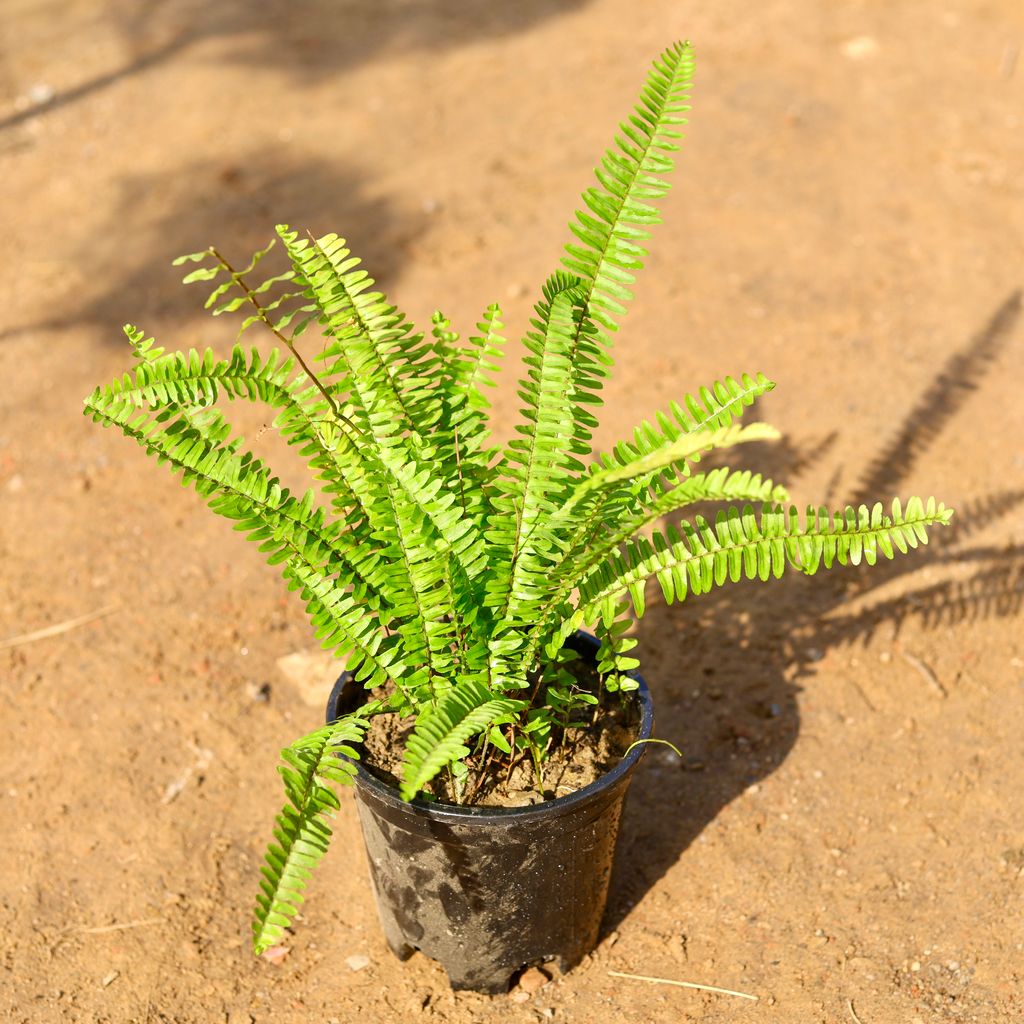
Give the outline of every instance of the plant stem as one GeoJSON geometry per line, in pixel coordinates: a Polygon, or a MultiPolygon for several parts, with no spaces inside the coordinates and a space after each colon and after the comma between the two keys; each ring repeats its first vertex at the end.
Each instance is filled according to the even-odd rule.
{"type": "Polygon", "coordinates": [[[334,399],[313,371],[295,345],[292,339],[279,330],[271,320],[253,290],[247,285],[242,274],[238,272],[216,248],[212,246],[208,250],[228,273],[237,286],[241,289],[261,320],[269,329],[288,349],[296,359],[304,372],[320,392],[337,420],[343,422],[358,435],[358,431],[354,424],[343,414],[334,399]]]}

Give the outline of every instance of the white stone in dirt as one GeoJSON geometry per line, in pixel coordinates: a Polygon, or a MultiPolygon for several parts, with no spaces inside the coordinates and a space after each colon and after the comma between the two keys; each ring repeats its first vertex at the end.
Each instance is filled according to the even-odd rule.
{"type": "Polygon", "coordinates": [[[873,37],[868,35],[862,35],[847,40],[839,46],[841,53],[847,58],[853,60],[864,60],[875,56],[880,50],[879,42],[873,37]]]}
{"type": "Polygon", "coordinates": [[[277,659],[277,667],[287,681],[293,685],[300,697],[307,705],[323,709],[334,683],[344,668],[344,661],[335,657],[331,653],[314,648],[309,648],[277,659]]]}
{"type": "Polygon", "coordinates": [[[345,962],[349,969],[355,972],[362,970],[371,964],[370,958],[364,955],[354,955],[347,958],[345,962]]]}

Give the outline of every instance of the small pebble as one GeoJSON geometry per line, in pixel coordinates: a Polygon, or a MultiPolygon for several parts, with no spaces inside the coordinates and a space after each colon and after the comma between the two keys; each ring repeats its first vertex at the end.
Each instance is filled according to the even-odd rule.
{"type": "Polygon", "coordinates": [[[853,60],[864,60],[875,56],[881,50],[878,42],[873,36],[863,35],[846,40],[840,47],[840,52],[847,58],[853,60]]]}
{"type": "Polygon", "coordinates": [[[274,964],[280,964],[286,958],[290,951],[290,947],[279,945],[268,949],[262,954],[262,958],[268,962],[274,964]]]}
{"type": "Polygon", "coordinates": [[[507,795],[507,806],[514,807],[533,805],[540,802],[540,796],[536,793],[532,791],[518,790],[510,790],[507,795]]]}
{"type": "Polygon", "coordinates": [[[525,992],[529,995],[533,995],[547,984],[551,980],[549,975],[540,969],[535,967],[530,967],[520,976],[517,988],[525,992]]]}
{"type": "Polygon", "coordinates": [[[364,955],[355,955],[348,957],[345,961],[346,965],[354,972],[362,970],[371,964],[370,958],[364,955]]]}
{"type": "Polygon", "coordinates": [[[261,684],[250,682],[246,684],[246,691],[249,699],[255,702],[267,702],[270,696],[271,690],[270,684],[265,682],[261,684]]]}
{"type": "Polygon", "coordinates": [[[55,97],[55,91],[53,87],[46,83],[37,83],[29,88],[27,95],[31,103],[35,105],[41,105],[49,102],[55,97]]]}

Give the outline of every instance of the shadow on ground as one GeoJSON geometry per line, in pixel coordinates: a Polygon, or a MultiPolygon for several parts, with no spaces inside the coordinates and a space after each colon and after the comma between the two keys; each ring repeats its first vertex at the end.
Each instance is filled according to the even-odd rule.
{"type": "MultiPolygon", "coordinates": [[[[274,236],[274,224],[282,218],[300,230],[322,234],[344,225],[345,236],[372,276],[387,289],[399,274],[410,248],[425,226],[426,214],[416,213],[396,219],[387,200],[366,197],[349,169],[320,159],[296,159],[260,149],[227,161],[202,161],[183,164],[158,174],[130,175],[120,179],[113,225],[131,225],[130,229],[112,230],[89,240],[88,251],[70,253],[75,266],[88,267],[91,280],[84,299],[73,292],[44,319],[0,333],[1,338],[40,329],[60,329],[85,322],[100,328],[100,335],[120,345],[125,343],[119,325],[129,321],[145,328],[156,320],[182,322],[202,308],[208,289],[178,283],[189,268],[173,268],[170,261],[182,254],[217,245],[229,260],[242,265],[274,236]]],[[[261,279],[285,268],[280,251],[261,264],[261,279]]],[[[172,346],[189,344],[168,339],[172,346]]]]}
{"type": "Polygon", "coordinates": [[[484,40],[493,40],[524,31],[549,18],[569,13],[586,5],[590,0],[517,0],[513,3],[495,3],[485,0],[308,0],[300,5],[279,0],[263,0],[256,4],[235,0],[210,3],[205,0],[184,0],[175,4],[140,4],[118,0],[107,15],[131,56],[125,63],[53,96],[48,102],[0,118],[0,131],[91,96],[113,84],[157,68],[210,39],[222,40],[227,46],[216,59],[238,62],[260,73],[274,69],[306,84],[341,75],[374,58],[416,50],[438,53],[484,40]]]}
{"type": "MultiPolygon", "coordinates": [[[[717,590],[682,608],[653,604],[639,625],[640,648],[652,651],[650,680],[656,703],[656,735],[674,741],[685,752],[682,762],[664,748],[651,748],[634,782],[626,810],[604,930],[611,932],[728,804],[752,784],[772,773],[792,749],[799,733],[798,683],[830,649],[867,641],[883,625],[897,637],[902,623],[913,616],[925,629],[939,629],[976,618],[1019,616],[1024,598],[1024,549],[1006,545],[966,546],[971,537],[1024,503],[1024,490],[1009,490],[977,499],[959,510],[953,526],[915,554],[871,567],[848,568],[814,579],[799,577],[761,584],[742,583],[717,590]],[[977,564],[970,577],[937,583],[893,599],[860,607],[871,594],[902,576],[925,568],[977,564]],[[674,651],[672,662],[661,652],[674,651]]],[[[895,434],[868,465],[854,499],[859,502],[899,493],[913,464],[953,422],[968,393],[978,387],[994,359],[1016,335],[1021,313],[1021,293],[1010,294],[971,340],[948,360],[895,434]]],[[[750,460],[774,479],[787,480],[827,455],[831,442],[827,439],[802,449],[791,444],[761,451],[764,459],[750,460]]]]}

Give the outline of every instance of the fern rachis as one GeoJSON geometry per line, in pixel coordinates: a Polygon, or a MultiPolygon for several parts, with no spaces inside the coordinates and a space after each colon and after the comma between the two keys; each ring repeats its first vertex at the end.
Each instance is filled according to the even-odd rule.
{"type": "Polygon", "coordinates": [[[576,685],[564,668],[565,642],[577,628],[592,626],[603,641],[597,664],[603,691],[629,690],[626,674],[637,664],[627,623],[644,612],[646,582],[656,578],[666,601],[681,600],[726,583],[890,558],[926,541],[928,528],[948,523],[952,512],[932,499],[797,515],[781,487],[748,470],[700,467],[704,453],[775,435],[766,425],[739,423],[748,406],[774,386],[763,374],[725,378],[642,423],[611,452],[595,457],[590,444],[612,362],[612,337],[629,301],[678,145],[693,67],[689,44],[676,44],[655,61],[637,106],[597,169],[597,184],[585,191],[561,268],[548,279],[527,334],[522,419],[508,445],[489,448],[484,389],[501,356],[501,310],[491,304],[466,342],[438,312],[428,333],[417,333],[373,283],[338,235],[304,238],[286,226],[239,271],[213,247],[178,260],[198,265],[184,280],[211,284],[207,305],[217,317],[246,310],[239,333],[261,324],[273,339],[269,352],[166,352],[135,327],[126,328],[136,369],[88,396],[85,412],[103,425],[117,427],[162,461],[264,551],[304,600],[316,634],[377,696],[340,721],[301,738],[283,752],[286,803],[269,849],[253,929],[257,951],[274,944],[292,919],[308,878],[331,838],[327,819],[338,804],[331,785],[350,782],[370,719],[386,711],[416,720],[403,758],[402,797],[429,794],[440,772],[466,776],[467,762],[492,768],[527,755],[542,775],[551,746],[569,735],[596,698],[576,685]],[[232,432],[220,409],[225,399],[261,402],[275,412],[274,427],[305,459],[324,497],[291,495],[232,432]],[[658,524],[698,501],[724,505],[717,518],[658,524]],[[258,281],[251,278],[278,242],[288,268],[258,281]],[[319,328],[320,354],[309,360],[301,348],[319,328]]]}

